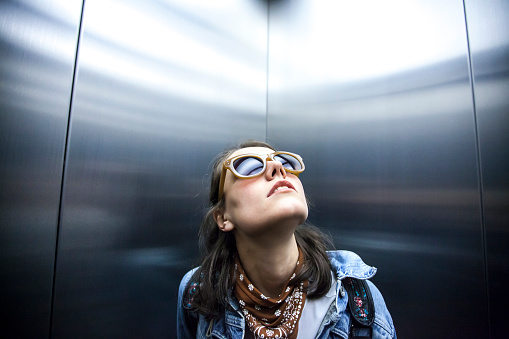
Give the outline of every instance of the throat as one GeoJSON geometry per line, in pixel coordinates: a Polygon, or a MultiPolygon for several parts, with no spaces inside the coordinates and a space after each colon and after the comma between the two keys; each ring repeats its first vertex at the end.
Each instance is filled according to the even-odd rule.
{"type": "Polygon", "coordinates": [[[290,278],[293,270],[288,274],[275,274],[272,272],[265,272],[260,269],[260,274],[255,276],[253,281],[253,285],[261,292],[266,296],[272,298],[277,298],[282,294],[283,290],[290,278]]]}
{"type": "Polygon", "coordinates": [[[249,253],[245,249],[238,251],[240,262],[245,273],[252,284],[262,293],[266,296],[276,298],[280,295],[294,273],[299,260],[299,250],[295,241],[293,245],[284,251],[274,251],[266,250],[257,254],[253,253],[249,253]]]}

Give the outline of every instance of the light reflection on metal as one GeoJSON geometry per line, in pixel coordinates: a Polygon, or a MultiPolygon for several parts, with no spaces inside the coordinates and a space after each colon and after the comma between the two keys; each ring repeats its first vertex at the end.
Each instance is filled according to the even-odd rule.
{"type": "Polygon", "coordinates": [[[3,337],[43,338],[48,336],[50,327],[52,293],[63,161],[78,29],[82,2],[73,0],[11,1],[0,1],[0,219],[0,277],[2,313],[2,324],[0,332],[3,337]]]}
{"type": "MultiPolygon", "coordinates": [[[[231,30],[233,22],[223,22],[220,17],[204,17],[190,11],[184,16],[185,5],[148,3],[144,5],[142,10],[130,4],[117,1],[96,1],[87,4],[84,21],[87,28],[85,35],[91,39],[90,44],[82,49],[80,66],[122,81],[145,87],[156,89],[163,94],[169,94],[210,103],[222,102],[226,105],[244,109],[251,106],[256,98],[251,95],[238,95],[244,92],[264,93],[266,85],[265,52],[267,43],[261,39],[266,33],[266,19],[260,15],[244,15],[244,25],[251,27],[249,34],[256,38],[245,37],[243,42],[233,32],[237,33],[243,29],[231,30]],[[231,86],[231,90],[218,92],[214,83],[219,77],[225,85],[231,86]],[[114,12],[115,20],[111,20],[114,12]]],[[[233,7],[223,7],[215,13],[235,13],[247,5],[239,3],[233,7]]]]}
{"type": "Polygon", "coordinates": [[[270,11],[273,17],[291,15],[292,19],[285,21],[271,20],[270,44],[272,63],[283,64],[291,71],[282,76],[277,71],[270,74],[270,86],[273,91],[312,87],[316,85],[331,85],[368,79],[372,80],[378,78],[424,67],[459,57],[463,57],[467,44],[465,32],[457,27],[464,27],[463,10],[457,3],[437,0],[427,1],[413,1],[395,0],[388,2],[373,1],[351,2],[344,2],[329,0],[316,5],[309,1],[295,1],[293,8],[283,6],[270,11]],[[300,41],[306,41],[304,46],[300,41]]]}
{"type": "Polygon", "coordinates": [[[31,53],[36,53],[43,57],[49,58],[63,62],[74,59],[76,48],[70,48],[69,41],[75,41],[77,34],[77,25],[80,17],[76,15],[76,8],[77,1],[62,2],[47,0],[38,2],[26,1],[24,5],[13,6],[14,3],[18,3],[21,1],[9,1],[0,3],[0,18],[2,25],[0,32],[0,36],[3,41],[23,49],[31,53]]]}

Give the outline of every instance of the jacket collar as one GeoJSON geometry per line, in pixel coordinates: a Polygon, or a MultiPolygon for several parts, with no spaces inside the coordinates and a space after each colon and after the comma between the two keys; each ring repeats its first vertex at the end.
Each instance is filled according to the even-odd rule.
{"type": "Polygon", "coordinates": [[[332,266],[332,269],[335,274],[337,279],[340,280],[346,277],[351,277],[359,279],[369,279],[373,277],[376,273],[377,269],[375,267],[365,264],[362,260],[356,253],[348,251],[342,250],[336,251],[328,251],[327,253],[332,266]]]}

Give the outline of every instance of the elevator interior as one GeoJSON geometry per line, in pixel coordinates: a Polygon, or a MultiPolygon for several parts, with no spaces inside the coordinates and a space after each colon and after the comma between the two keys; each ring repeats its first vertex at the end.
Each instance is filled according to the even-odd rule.
{"type": "Polygon", "coordinates": [[[333,237],[336,248],[353,250],[379,270],[373,281],[383,293],[400,338],[502,338],[507,331],[509,207],[509,2],[500,0],[462,1],[417,0],[405,1],[220,0],[216,1],[128,0],[4,0],[0,2],[0,299],[2,306],[1,337],[146,337],[174,337],[177,289],[181,276],[196,263],[198,256],[197,233],[206,203],[211,158],[227,146],[247,138],[266,140],[278,148],[302,154],[307,166],[300,178],[312,203],[309,220],[333,237]]]}

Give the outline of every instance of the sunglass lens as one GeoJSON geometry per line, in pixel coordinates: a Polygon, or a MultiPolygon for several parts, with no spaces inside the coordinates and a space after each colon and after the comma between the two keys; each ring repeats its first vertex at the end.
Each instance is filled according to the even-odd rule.
{"type": "Polygon", "coordinates": [[[299,160],[293,156],[288,154],[278,154],[273,158],[277,161],[281,162],[281,163],[286,169],[293,170],[301,170],[302,166],[299,160]]]}
{"type": "Polygon", "coordinates": [[[254,157],[248,156],[237,159],[233,162],[233,167],[237,173],[243,176],[253,176],[259,174],[263,169],[263,162],[261,159],[254,157]]]}

